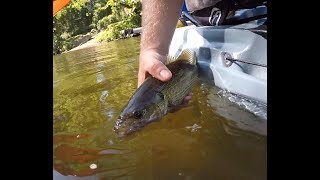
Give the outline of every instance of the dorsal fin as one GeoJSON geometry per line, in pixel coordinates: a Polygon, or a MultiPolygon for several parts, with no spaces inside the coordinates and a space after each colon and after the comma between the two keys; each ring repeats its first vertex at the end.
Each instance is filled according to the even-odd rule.
{"type": "Polygon", "coordinates": [[[193,51],[189,49],[184,49],[186,50],[183,50],[176,60],[185,60],[189,62],[191,64],[196,64],[196,53],[193,51]]]}
{"type": "Polygon", "coordinates": [[[172,63],[170,62],[174,62],[176,59],[176,58],[171,56],[167,56],[166,62],[165,63],[166,65],[172,63]]]}
{"type": "Polygon", "coordinates": [[[188,49],[184,49],[186,50],[183,50],[177,58],[175,57],[169,56],[168,55],[165,63],[166,65],[178,60],[183,60],[187,61],[191,64],[196,64],[196,53],[192,50],[188,49]]]}

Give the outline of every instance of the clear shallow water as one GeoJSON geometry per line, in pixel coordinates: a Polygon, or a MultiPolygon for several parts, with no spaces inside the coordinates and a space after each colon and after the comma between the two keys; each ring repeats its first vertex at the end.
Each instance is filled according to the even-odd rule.
{"type": "Polygon", "coordinates": [[[53,179],[188,179],[216,179],[259,180],[267,179],[267,121],[254,115],[222,96],[219,89],[204,81],[200,81],[194,89],[192,99],[187,107],[165,117],[159,122],[150,124],[142,130],[124,139],[118,139],[112,129],[116,119],[122,109],[136,89],[137,83],[138,60],[140,37],[112,42],[55,56],[54,57],[53,78],[54,84],[53,105],[54,109],[53,120],[54,141],[53,148],[53,179]]]}

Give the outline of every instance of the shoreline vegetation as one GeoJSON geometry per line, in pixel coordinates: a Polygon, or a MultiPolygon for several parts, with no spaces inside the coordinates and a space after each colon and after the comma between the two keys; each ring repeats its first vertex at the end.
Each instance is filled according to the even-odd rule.
{"type": "Polygon", "coordinates": [[[141,14],[142,6],[140,0],[72,0],[69,4],[59,11],[53,18],[53,55],[59,54],[70,51],[86,47],[95,45],[102,42],[107,42],[123,38],[121,31],[127,29],[141,27],[141,14]]]}

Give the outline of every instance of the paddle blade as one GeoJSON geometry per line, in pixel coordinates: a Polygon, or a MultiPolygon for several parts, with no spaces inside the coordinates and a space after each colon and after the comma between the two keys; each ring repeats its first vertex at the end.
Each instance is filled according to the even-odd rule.
{"type": "Polygon", "coordinates": [[[72,0],[53,0],[53,15],[54,15],[65,6],[72,0]]]}

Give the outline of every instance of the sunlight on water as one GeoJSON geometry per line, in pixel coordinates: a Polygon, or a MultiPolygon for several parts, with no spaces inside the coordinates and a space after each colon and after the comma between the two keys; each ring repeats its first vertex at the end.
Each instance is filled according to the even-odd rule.
{"type": "Polygon", "coordinates": [[[263,119],[267,120],[267,105],[263,103],[246,98],[235,94],[233,94],[225,90],[221,90],[217,93],[221,96],[228,99],[231,102],[235,103],[244,108],[263,119]]]}
{"type": "Polygon", "coordinates": [[[164,117],[161,121],[148,125],[142,130],[124,139],[118,139],[112,129],[117,117],[135,90],[137,85],[138,60],[140,37],[112,42],[89,48],[54,56],[53,79],[54,86],[53,103],[54,110],[53,119],[54,142],[53,147],[53,179],[68,179],[186,179],[190,180],[207,179],[242,180],[257,179],[262,180],[267,178],[267,126],[266,121],[245,110],[234,103],[219,95],[219,89],[205,82],[199,82],[193,91],[194,95],[188,107],[164,117]]]}

